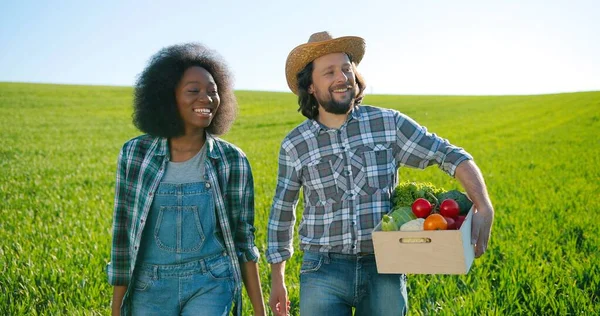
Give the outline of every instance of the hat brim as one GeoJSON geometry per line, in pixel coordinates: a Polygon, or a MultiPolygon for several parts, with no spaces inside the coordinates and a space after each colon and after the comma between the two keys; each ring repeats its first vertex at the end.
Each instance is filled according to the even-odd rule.
{"type": "Polygon", "coordinates": [[[329,54],[342,52],[348,54],[351,60],[358,65],[364,56],[365,48],[365,42],[362,38],[354,36],[346,36],[324,41],[312,42],[300,45],[293,49],[288,56],[286,62],[286,78],[289,87],[294,94],[298,95],[298,89],[297,74],[309,63],[322,56],[329,54]]]}

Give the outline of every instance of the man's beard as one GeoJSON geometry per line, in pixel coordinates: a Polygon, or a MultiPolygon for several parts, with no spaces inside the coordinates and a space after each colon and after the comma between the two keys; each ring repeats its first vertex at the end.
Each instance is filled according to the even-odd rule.
{"type": "Polygon", "coordinates": [[[356,95],[356,92],[354,88],[350,88],[350,95],[347,99],[340,101],[336,101],[333,96],[332,92],[328,91],[329,92],[329,96],[328,100],[324,100],[319,97],[317,92],[315,96],[318,102],[323,108],[327,112],[333,114],[345,114],[349,112],[350,108],[354,106],[355,99],[356,95]]]}

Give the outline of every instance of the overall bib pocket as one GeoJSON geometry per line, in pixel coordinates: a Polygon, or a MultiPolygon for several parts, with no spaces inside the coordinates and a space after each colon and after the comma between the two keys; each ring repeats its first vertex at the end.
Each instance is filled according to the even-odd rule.
{"type": "Polygon", "coordinates": [[[198,251],[202,246],[205,239],[198,212],[198,207],[194,205],[189,205],[185,206],[161,206],[155,228],[154,235],[157,246],[163,250],[176,253],[185,253],[198,251]]]}

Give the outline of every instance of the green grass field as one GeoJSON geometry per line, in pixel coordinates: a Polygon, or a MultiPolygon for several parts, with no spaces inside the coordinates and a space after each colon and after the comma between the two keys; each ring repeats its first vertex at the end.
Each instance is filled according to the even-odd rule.
{"type": "MultiPolygon", "coordinates": [[[[363,103],[397,109],[409,115],[435,133],[466,149],[474,156],[484,175],[496,210],[496,218],[488,252],[476,262],[467,276],[409,276],[409,301],[411,314],[512,315],[598,315],[600,309],[600,91],[562,94],[531,96],[368,96],[363,103]]],[[[0,315],[63,315],[86,314],[108,315],[112,289],[107,283],[104,268],[109,259],[116,160],[121,144],[140,133],[131,124],[132,88],[0,83],[0,315]]],[[[292,94],[238,91],[240,112],[231,132],[223,137],[241,147],[248,155],[255,176],[257,241],[261,253],[265,251],[268,214],[276,180],[278,146],[285,134],[303,120],[292,94]]],[[[427,181],[446,189],[459,188],[459,184],[433,166],[425,170],[400,169],[400,180],[427,181]]],[[[298,315],[299,295],[298,278],[301,255],[298,251],[287,264],[287,281],[293,315],[298,315]]],[[[266,301],[270,290],[269,268],[263,257],[260,263],[262,283],[266,301]]],[[[250,304],[246,299],[244,315],[250,315],[250,304]]]]}

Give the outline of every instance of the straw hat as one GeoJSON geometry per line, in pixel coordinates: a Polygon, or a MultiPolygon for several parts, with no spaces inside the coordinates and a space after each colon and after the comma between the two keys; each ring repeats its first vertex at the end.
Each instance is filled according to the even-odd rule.
{"type": "Polygon", "coordinates": [[[362,59],[365,51],[365,42],[363,38],[352,36],[340,37],[334,39],[327,31],[312,34],[307,43],[299,45],[292,50],[288,56],[286,62],[286,77],[288,85],[294,94],[298,95],[298,88],[297,75],[307,64],[320,57],[332,53],[344,52],[349,55],[352,61],[358,65],[362,59]]]}

